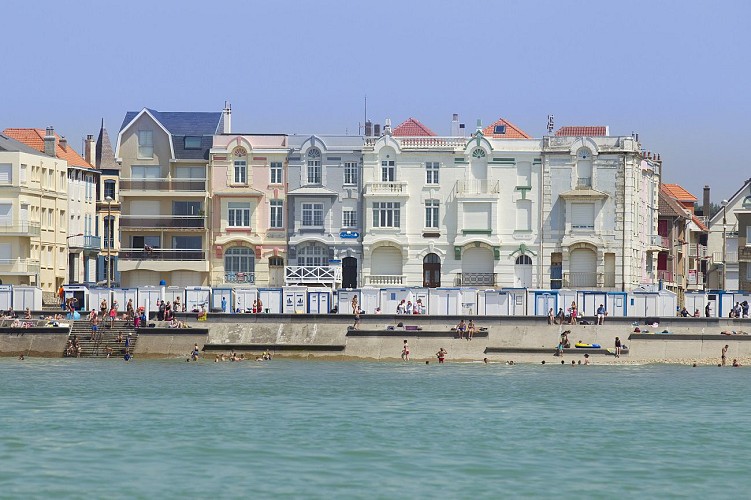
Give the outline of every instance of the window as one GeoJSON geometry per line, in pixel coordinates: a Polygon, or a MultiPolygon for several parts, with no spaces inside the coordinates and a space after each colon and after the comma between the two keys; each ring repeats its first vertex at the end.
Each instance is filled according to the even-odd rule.
{"type": "Polygon", "coordinates": [[[149,130],[139,130],[138,133],[138,158],[153,158],[153,132],[149,130]]]}
{"type": "Polygon", "coordinates": [[[426,200],[425,205],[425,228],[439,228],[439,201],[434,199],[430,200],[426,200]]]}
{"type": "Polygon", "coordinates": [[[177,167],[175,170],[175,178],[180,179],[206,179],[205,171],[205,167],[193,166],[191,167],[177,167]]]}
{"type": "Polygon", "coordinates": [[[161,240],[159,236],[133,236],[131,240],[132,242],[132,248],[139,249],[148,246],[154,249],[161,249],[161,240]]]}
{"type": "Polygon", "coordinates": [[[234,184],[247,184],[247,164],[245,160],[234,160],[234,184]]]}
{"type": "Polygon", "coordinates": [[[114,248],[114,222],[115,216],[105,216],[103,220],[104,246],[104,248],[114,248]]]}
{"type": "Polygon", "coordinates": [[[282,171],[282,162],[270,162],[270,184],[283,184],[282,171]]]}
{"type": "Polygon", "coordinates": [[[323,203],[302,203],[302,226],[308,226],[319,227],[323,226],[323,203]]]}
{"type": "Polygon", "coordinates": [[[194,216],[199,215],[202,210],[202,203],[199,201],[173,201],[172,215],[179,216],[194,216]]]}
{"type": "Polygon", "coordinates": [[[201,149],[202,143],[202,138],[199,136],[186,136],[184,139],[184,149],[201,149]]]}
{"type": "Polygon", "coordinates": [[[571,217],[572,229],[594,229],[594,221],[595,217],[594,210],[594,203],[572,203],[571,208],[572,212],[571,217]]]}
{"type": "Polygon", "coordinates": [[[0,164],[0,184],[11,184],[12,180],[12,164],[0,164]]]}
{"type": "Polygon", "coordinates": [[[255,257],[252,249],[244,247],[234,247],[227,250],[224,254],[225,273],[250,273],[254,272],[255,257]]]}
{"type": "Polygon", "coordinates": [[[107,180],[105,181],[104,182],[104,194],[105,202],[108,197],[112,199],[113,201],[115,198],[115,194],[116,182],[113,180],[107,180]]]}
{"type": "Polygon", "coordinates": [[[317,149],[310,149],[307,154],[307,184],[322,184],[321,157],[321,152],[317,149]]]}
{"type": "Polygon", "coordinates": [[[439,162],[426,162],[426,184],[439,184],[439,162]]]}
{"type": "Polygon", "coordinates": [[[202,248],[202,236],[172,236],[172,248],[175,249],[198,250],[202,248]]]}
{"type": "Polygon", "coordinates": [[[21,164],[20,169],[20,183],[22,184],[26,184],[27,182],[27,165],[25,164],[21,164]]]}
{"type": "Polygon", "coordinates": [[[270,228],[276,229],[283,228],[283,200],[270,200],[270,228]]]}
{"type": "Polygon", "coordinates": [[[328,265],[328,248],[319,244],[308,244],[297,248],[297,265],[302,266],[323,266],[328,265]]]}
{"type": "Polygon", "coordinates": [[[356,185],[358,182],[358,162],[346,162],[344,165],[344,185],[356,185]]]}
{"type": "Polygon", "coordinates": [[[228,202],[228,227],[250,227],[250,202],[228,202]]]}
{"type": "Polygon", "coordinates": [[[343,215],[342,226],[346,228],[352,228],[357,227],[357,211],[349,209],[345,209],[342,213],[343,215]]]}
{"type": "Polygon", "coordinates": [[[395,172],[396,168],[395,165],[395,161],[391,160],[383,160],[381,163],[382,168],[381,169],[381,182],[395,182],[395,172]]]}
{"type": "Polygon", "coordinates": [[[480,148],[476,148],[471,154],[472,158],[485,158],[486,154],[484,150],[480,148]]]}
{"type": "Polygon", "coordinates": [[[373,205],[373,227],[396,228],[400,227],[400,202],[375,202],[373,205]]]}
{"type": "Polygon", "coordinates": [[[157,179],[161,177],[161,166],[143,166],[135,165],[131,167],[131,174],[132,178],[139,179],[157,179]]]}

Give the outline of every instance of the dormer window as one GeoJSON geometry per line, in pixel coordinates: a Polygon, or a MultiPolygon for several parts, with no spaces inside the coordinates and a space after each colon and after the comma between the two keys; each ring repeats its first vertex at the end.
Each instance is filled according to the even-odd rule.
{"type": "Polygon", "coordinates": [[[189,150],[194,150],[201,149],[202,143],[202,138],[198,136],[186,136],[184,139],[184,149],[189,150]]]}

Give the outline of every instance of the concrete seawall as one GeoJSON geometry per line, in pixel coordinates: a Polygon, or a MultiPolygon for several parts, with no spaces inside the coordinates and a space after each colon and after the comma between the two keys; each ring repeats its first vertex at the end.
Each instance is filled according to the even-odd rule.
{"type": "MultiPolygon", "coordinates": [[[[351,332],[352,317],[341,315],[211,315],[207,322],[198,322],[191,316],[183,317],[192,328],[178,330],[144,329],[140,331],[135,350],[136,357],[185,357],[197,343],[210,356],[214,353],[236,351],[257,354],[269,348],[276,356],[315,358],[343,358],[393,360],[400,359],[404,339],[408,340],[412,360],[434,360],[436,352],[442,347],[448,351],[448,360],[506,360],[538,362],[543,359],[559,363],[552,355],[562,330],[570,330],[569,337],[572,345],[578,341],[613,348],[616,335],[630,348],[628,355],[621,358],[640,362],[719,359],[721,347],[728,343],[730,358],[751,358],[751,335],[720,335],[721,331],[751,332],[751,319],[738,320],[711,318],[660,318],[658,327],[645,325],[644,318],[609,318],[605,325],[548,325],[544,317],[476,317],[477,327],[487,329],[471,341],[459,340],[451,330],[461,318],[450,316],[402,316],[380,315],[363,316],[359,331],[351,332]],[[420,329],[406,330],[395,326],[400,323],[420,329]],[[634,334],[634,321],[646,334],[634,334]],[[520,347],[531,352],[518,353],[520,347]]],[[[0,333],[0,355],[11,356],[22,353],[34,356],[62,356],[68,333],[25,333],[19,330],[0,333]]],[[[573,350],[564,356],[567,361],[583,359],[583,354],[573,350]]],[[[597,358],[609,363],[614,357],[605,355],[597,358]]]]}

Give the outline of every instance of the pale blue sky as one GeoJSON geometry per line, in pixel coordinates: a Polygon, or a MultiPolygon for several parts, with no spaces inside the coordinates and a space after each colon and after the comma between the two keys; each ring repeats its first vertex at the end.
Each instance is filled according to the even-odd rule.
{"type": "Polygon", "coordinates": [[[556,128],[565,125],[610,125],[611,134],[639,133],[644,148],[663,154],[665,182],[680,183],[700,198],[703,184],[711,184],[713,202],[729,197],[751,174],[744,153],[750,133],[749,62],[751,2],[741,0],[716,2],[639,0],[626,2],[541,0],[464,1],[193,1],[115,1],[35,2],[11,0],[2,4],[4,48],[0,86],[0,128],[53,126],[78,149],[86,133],[96,134],[102,116],[114,141],[125,111],[150,107],[163,111],[220,111],[226,98],[233,106],[233,132],[356,133],[363,116],[363,95],[368,95],[368,116],[376,123],[390,117],[395,125],[412,115],[443,136],[447,134],[452,113],[458,113],[471,132],[478,117],[485,125],[502,116],[535,137],[544,135],[547,114],[555,114],[556,128]]]}

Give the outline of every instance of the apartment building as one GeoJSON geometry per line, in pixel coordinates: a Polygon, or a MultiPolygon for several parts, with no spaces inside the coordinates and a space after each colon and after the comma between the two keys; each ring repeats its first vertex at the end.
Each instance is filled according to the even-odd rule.
{"type": "Polygon", "coordinates": [[[284,268],[287,255],[286,229],[287,225],[286,206],[287,158],[289,151],[286,135],[275,135],[231,134],[228,117],[225,121],[225,133],[214,136],[210,156],[212,210],[210,218],[211,251],[210,256],[212,286],[247,284],[278,287],[284,285],[284,268]]]}
{"type": "Polygon", "coordinates": [[[290,150],[287,181],[288,217],[287,231],[289,254],[289,262],[285,269],[285,284],[296,285],[355,288],[361,285],[359,270],[363,259],[361,238],[363,217],[361,189],[361,168],[363,138],[358,136],[313,135],[307,136],[296,135],[287,137],[290,150]]]}
{"type": "Polygon", "coordinates": [[[122,286],[158,285],[163,281],[168,285],[186,286],[208,285],[210,281],[208,250],[210,231],[207,223],[210,200],[208,177],[209,152],[214,136],[223,132],[224,112],[162,112],[145,108],[140,111],[127,113],[118,134],[115,152],[116,161],[120,164],[120,175],[117,193],[119,197],[121,214],[118,219],[121,245],[118,252],[118,265],[122,286]]]}
{"type": "Polygon", "coordinates": [[[69,145],[65,137],[58,136],[51,126],[45,130],[33,128],[11,128],[4,130],[5,134],[50,157],[64,160],[66,165],[65,180],[61,180],[51,169],[47,169],[47,189],[53,190],[62,189],[67,195],[67,206],[64,210],[66,220],[57,220],[57,227],[63,227],[67,230],[63,242],[67,248],[65,252],[67,261],[62,267],[67,270],[65,280],[69,283],[89,283],[95,281],[96,261],[101,248],[100,240],[96,235],[96,188],[98,181],[98,171],[69,145]]]}

